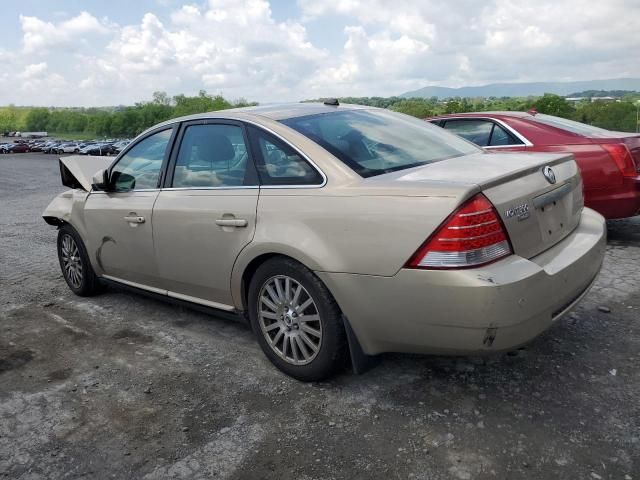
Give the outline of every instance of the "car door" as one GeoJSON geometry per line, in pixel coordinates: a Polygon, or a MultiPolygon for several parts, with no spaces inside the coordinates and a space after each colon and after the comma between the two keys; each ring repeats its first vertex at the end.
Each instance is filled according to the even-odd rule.
{"type": "Polygon", "coordinates": [[[152,215],[153,206],[157,198],[164,165],[167,161],[174,130],[169,127],[152,132],[139,140],[126,151],[110,169],[111,191],[92,191],[85,204],[84,210],[89,253],[100,271],[106,278],[153,289],[159,285],[153,246],[152,215]]]}
{"type": "Polygon", "coordinates": [[[465,119],[446,119],[441,126],[446,129],[484,148],[489,151],[496,150],[519,151],[526,150],[525,142],[513,131],[495,121],[489,119],[485,119],[463,118],[465,119]]]}
{"type": "Polygon", "coordinates": [[[256,213],[259,191],[256,169],[248,149],[245,128],[240,122],[229,120],[207,120],[186,123],[182,125],[178,143],[169,165],[167,178],[154,206],[153,217],[153,229],[156,261],[163,288],[167,290],[169,296],[231,311],[233,303],[230,290],[230,278],[233,265],[239,253],[252,239],[255,231],[256,213]]]}

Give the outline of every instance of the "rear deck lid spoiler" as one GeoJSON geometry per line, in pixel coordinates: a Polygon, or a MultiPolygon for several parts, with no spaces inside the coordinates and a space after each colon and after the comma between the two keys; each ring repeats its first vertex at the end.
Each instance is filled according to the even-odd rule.
{"type": "Polygon", "coordinates": [[[82,189],[88,192],[91,191],[93,177],[99,170],[108,168],[113,162],[113,158],[94,156],[84,156],[74,155],[59,158],[59,163],[61,179],[64,186],[75,189],[82,189]]]}

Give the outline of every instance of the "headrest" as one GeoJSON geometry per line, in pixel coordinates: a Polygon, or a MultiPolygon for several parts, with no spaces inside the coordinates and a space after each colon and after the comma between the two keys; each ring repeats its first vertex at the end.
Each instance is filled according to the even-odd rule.
{"type": "Polygon", "coordinates": [[[231,142],[227,136],[217,133],[209,133],[201,135],[194,136],[190,145],[198,147],[198,155],[201,160],[210,161],[227,161],[232,160],[235,156],[235,151],[231,142]]]}

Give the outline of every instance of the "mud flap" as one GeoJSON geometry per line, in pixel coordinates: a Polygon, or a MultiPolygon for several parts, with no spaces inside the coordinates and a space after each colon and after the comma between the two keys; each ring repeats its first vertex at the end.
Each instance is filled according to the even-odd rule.
{"type": "Polygon", "coordinates": [[[378,356],[368,355],[364,353],[354,332],[347,318],[343,315],[343,322],[347,336],[351,362],[354,374],[359,375],[364,373],[378,364],[380,360],[378,356]]]}

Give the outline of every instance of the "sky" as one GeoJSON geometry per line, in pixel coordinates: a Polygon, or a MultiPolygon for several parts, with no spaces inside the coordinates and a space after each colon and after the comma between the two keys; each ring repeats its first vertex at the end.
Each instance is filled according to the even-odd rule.
{"type": "Polygon", "coordinates": [[[391,96],[429,85],[456,87],[501,82],[558,81],[640,77],[640,0],[612,0],[588,2],[584,0],[288,0],[216,0],[187,2],[180,0],[4,0],[0,8],[3,26],[0,32],[0,105],[89,106],[125,105],[150,99],[153,91],[192,95],[202,90],[231,99],[243,98],[264,103],[336,96],[391,96]]]}

